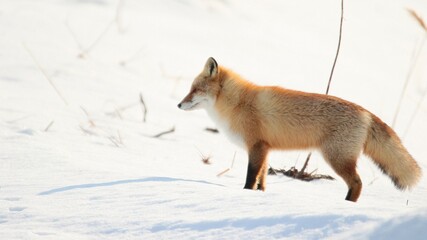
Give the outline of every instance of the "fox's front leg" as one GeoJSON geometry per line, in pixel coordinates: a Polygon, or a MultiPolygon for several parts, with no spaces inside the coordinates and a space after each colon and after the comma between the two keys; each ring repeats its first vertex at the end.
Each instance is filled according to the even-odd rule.
{"type": "Polygon", "coordinates": [[[248,167],[245,186],[243,187],[246,189],[251,189],[255,190],[256,189],[264,191],[265,189],[265,179],[267,160],[268,146],[264,141],[260,141],[255,144],[249,149],[249,156],[248,167]]]}

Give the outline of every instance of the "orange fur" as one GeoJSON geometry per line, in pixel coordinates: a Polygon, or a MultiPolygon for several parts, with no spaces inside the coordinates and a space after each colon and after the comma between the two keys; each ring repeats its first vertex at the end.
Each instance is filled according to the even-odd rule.
{"type": "Polygon", "coordinates": [[[346,199],[356,201],[360,195],[362,184],[356,169],[357,159],[362,151],[372,158],[375,163],[390,177],[398,188],[403,189],[410,188],[418,182],[421,175],[421,169],[403,146],[394,131],[377,117],[363,108],[355,104],[333,96],[296,91],[278,87],[258,86],[243,79],[239,76],[226,68],[218,66],[214,58],[209,58],[202,72],[194,81],[190,92],[178,106],[186,111],[203,107],[229,137],[247,149],[249,156],[248,172],[245,188],[264,190],[267,165],[267,154],[270,149],[319,149],[326,160],[335,171],[339,175],[344,179],[349,188],[346,199]]]}

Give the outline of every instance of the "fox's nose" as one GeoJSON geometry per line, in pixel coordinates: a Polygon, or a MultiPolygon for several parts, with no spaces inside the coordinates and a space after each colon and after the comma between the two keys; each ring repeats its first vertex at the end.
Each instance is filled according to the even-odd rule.
{"type": "Polygon", "coordinates": [[[179,109],[180,107],[181,109],[182,104],[180,103],[177,105],[179,109]]]}

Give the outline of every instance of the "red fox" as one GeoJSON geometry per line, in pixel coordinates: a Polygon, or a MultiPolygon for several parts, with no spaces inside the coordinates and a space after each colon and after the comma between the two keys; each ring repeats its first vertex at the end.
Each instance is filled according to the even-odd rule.
{"type": "Polygon", "coordinates": [[[357,159],[362,151],[371,158],[382,171],[389,176],[398,189],[403,190],[413,187],[421,177],[421,169],[402,144],[400,139],[392,129],[376,116],[360,106],[350,102],[333,96],[296,91],[272,86],[259,86],[245,80],[230,70],[218,65],[214,58],[208,58],[203,71],[195,78],[188,95],[177,105],[180,109],[189,110],[205,108],[210,116],[228,136],[246,149],[249,157],[245,189],[252,189],[265,190],[267,170],[267,155],[269,150],[306,149],[319,149],[326,161],[338,175],[342,177],[348,186],[348,191],[345,199],[356,202],[360,195],[362,187],[362,182],[356,170],[357,159]]]}

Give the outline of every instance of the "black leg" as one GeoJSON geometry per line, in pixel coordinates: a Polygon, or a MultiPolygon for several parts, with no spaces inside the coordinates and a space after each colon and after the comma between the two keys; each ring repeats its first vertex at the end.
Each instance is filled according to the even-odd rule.
{"type": "Polygon", "coordinates": [[[350,198],[352,194],[352,189],[349,189],[347,194],[345,200],[350,201],[351,201],[350,198]]]}
{"type": "Polygon", "coordinates": [[[247,189],[255,189],[257,173],[258,173],[257,169],[253,167],[251,163],[249,161],[248,166],[246,180],[246,182],[244,188],[247,189]]]}
{"type": "Polygon", "coordinates": [[[268,151],[268,145],[264,142],[260,141],[252,146],[252,147],[249,151],[249,157],[247,173],[246,182],[244,188],[247,189],[254,189],[265,190],[265,176],[261,176],[265,172],[261,170],[265,167],[266,163],[266,159],[268,151]],[[258,185],[258,179],[261,180],[258,185]]]}

